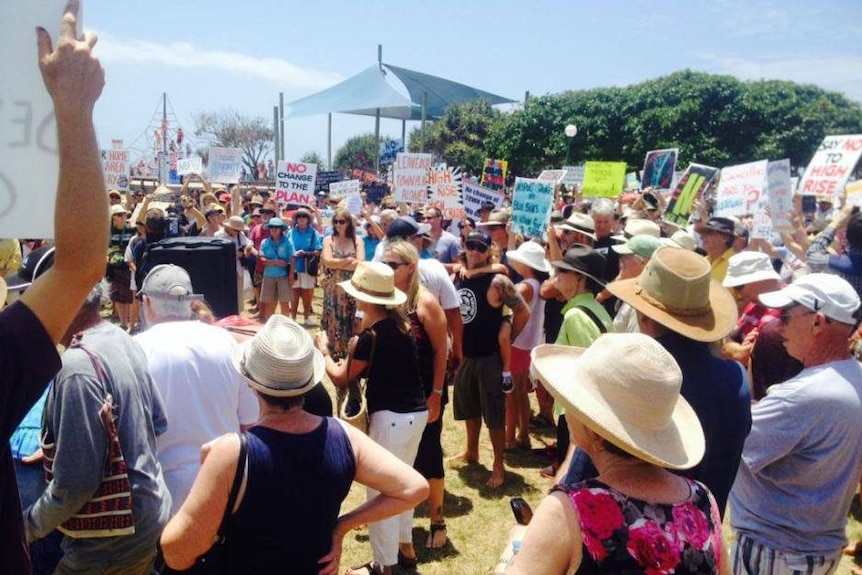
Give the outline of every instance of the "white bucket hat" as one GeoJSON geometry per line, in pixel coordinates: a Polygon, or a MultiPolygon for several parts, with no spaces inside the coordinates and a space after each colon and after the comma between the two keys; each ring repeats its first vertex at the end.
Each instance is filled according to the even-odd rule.
{"type": "Polygon", "coordinates": [[[723,281],[723,285],[729,288],[742,286],[763,280],[780,280],[780,276],[774,269],[768,255],[764,253],[751,251],[744,251],[730,257],[726,276],[723,281]]]}
{"type": "Polygon", "coordinates": [[[550,273],[551,267],[545,256],[544,248],[537,243],[532,241],[523,242],[516,250],[507,253],[507,260],[518,262],[535,270],[546,273],[550,273]]]}
{"type": "Polygon", "coordinates": [[[349,280],[337,284],[351,296],[358,300],[373,304],[395,306],[403,304],[406,300],[406,294],[394,286],[394,272],[390,267],[380,262],[359,262],[349,280]]]}
{"type": "Polygon", "coordinates": [[[325,371],[325,360],[322,354],[314,347],[312,339],[306,330],[294,321],[282,315],[273,315],[254,337],[239,344],[233,353],[232,360],[235,369],[252,388],[268,396],[281,397],[299,396],[307,392],[323,379],[325,371]]]}
{"type": "Polygon", "coordinates": [[[697,414],[679,393],[682,383],[682,373],[673,356],[653,338],[639,333],[603,334],[588,348],[552,345],[538,345],[531,353],[533,372],[564,407],[567,414],[619,448],[647,462],[671,469],[688,469],[698,464],[705,452],[705,439],[697,414]]]}

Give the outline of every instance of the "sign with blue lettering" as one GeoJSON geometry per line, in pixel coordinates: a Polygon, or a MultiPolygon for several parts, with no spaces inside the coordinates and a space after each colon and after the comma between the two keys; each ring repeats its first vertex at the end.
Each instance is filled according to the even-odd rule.
{"type": "Polygon", "coordinates": [[[516,178],[512,201],[512,215],[513,231],[523,234],[525,237],[542,238],[550,221],[554,195],[554,182],[542,181],[536,179],[516,178]]]}

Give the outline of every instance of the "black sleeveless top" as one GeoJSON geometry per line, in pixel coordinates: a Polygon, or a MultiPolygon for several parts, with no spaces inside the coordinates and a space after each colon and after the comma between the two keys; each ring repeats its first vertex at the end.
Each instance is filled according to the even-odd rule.
{"type": "Polygon", "coordinates": [[[463,341],[463,356],[471,358],[494,355],[499,353],[498,340],[499,329],[503,320],[502,307],[494,308],[487,302],[487,292],[494,278],[494,274],[486,274],[466,280],[458,280],[456,284],[460,301],[460,310],[464,326],[463,341]]]}

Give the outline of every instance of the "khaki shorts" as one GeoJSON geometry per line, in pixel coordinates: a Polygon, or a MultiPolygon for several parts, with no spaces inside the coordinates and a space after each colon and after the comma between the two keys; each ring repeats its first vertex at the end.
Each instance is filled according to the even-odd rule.
{"type": "Polygon", "coordinates": [[[310,275],[304,272],[299,272],[293,287],[299,289],[314,289],[316,286],[316,277],[310,275]]]}
{"type": "Polygon", "coordinates": [[[506,399],[502,389],[502,362],[499,355],[472,358],[464,358],[458,371],[455,376],[453,399],[454,416],[455,420],[467,420],[482,417],[487,427],[492,430],[505,428],[506,399]]]}
{"type": "Polygon", "coordinates": [[[292,289],[289,284],[287,277],[264,277],[261,286],[260,300],[265,303],[273,303],[281,301],[286,302],[290,301],[292,297],[292,289]]]}

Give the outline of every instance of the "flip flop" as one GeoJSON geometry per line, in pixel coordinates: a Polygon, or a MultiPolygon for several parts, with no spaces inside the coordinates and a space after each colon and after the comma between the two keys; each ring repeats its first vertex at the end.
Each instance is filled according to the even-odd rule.
{"type": "Polygon", "coordinates": [[[448,543],[448,536],[445,521],[440,523],[432,523],[430,526],[430,532],[426,544],[426,548],[431,549],[439,549],[445,547],[448,543]],[[435,546],[433,545],[437,534],[441,532],[443,533],[444,537],[442,544],[435,546]]]}
{"type": "Polygon", "coordinates": [[[376,569],[377,563],[372,560],[358,567],[351,568],[347,571],[347,575],[383,575],[382,571],[376,569]]]}
{"type": "Polygon", "coordinates": [[[406,556],[399,549],[398,554],[398,564],[400,568],[411,570],[417,569],[418,561],[416,557],[411,558],[406,556]]]}

